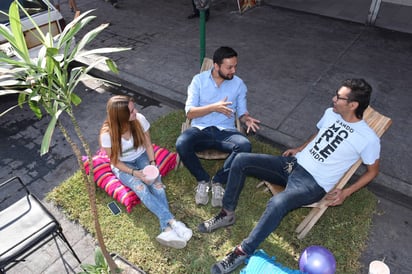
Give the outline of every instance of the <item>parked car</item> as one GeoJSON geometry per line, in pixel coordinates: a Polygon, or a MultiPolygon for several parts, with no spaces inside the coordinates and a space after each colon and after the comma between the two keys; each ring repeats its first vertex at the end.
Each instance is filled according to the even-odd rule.
{"type": "MultiPolygon", "coordinates": [[[[63,17],[59,11],[47,0],[19,0],[20,3],[30,15],[43,32],[45,33],[49,31],[49,21],[51,28],[51,33],[53,37],[61,33],[65,26],[65,22],[63,17]]],[[[41,45],[40,41],[36,37],[36,31],[31,22],[23,12],[20,13],[24,35],[29,51],[31,58],[36,57],[41,45]]],[[[0,35],[0,51],[4,52],[10,57],[14,55],[13,49],[7,41],[0,35]]],[[[0,0],[0,8],[4,13],[8,14],[10,5],[15,0],[0,0]]],[[[4,14],[0,13],[0,23],[9,26],[9,18],[4,14]]]]}

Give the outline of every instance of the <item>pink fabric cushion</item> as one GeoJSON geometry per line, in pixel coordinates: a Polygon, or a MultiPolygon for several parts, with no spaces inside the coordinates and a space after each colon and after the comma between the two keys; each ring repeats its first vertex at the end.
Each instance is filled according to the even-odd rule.
{"type": "Polygon", "coordinates": [[[153,148],[155,156],[156,164],[158,166],[160,174],[165,177],[168,173],[168,172],[174,169],[176,165],[176,161],[177,153],[168,151],[167,149],[163,148],[160,147],[155,144],[153,144],[153,148]]]}
{"type": "MultiPolygon", "coordinates": [[[[94,180],[98,186],[106,191],[108,195],[109,195],[125,206],[128,213],[130,213],[133,207],[141,202],[138,196],[129,188],[121,183],[121,182],[112,172],[110,164],[110,160],[105,153],[104,150],[99,150],[93,158],[94,174],[94,180]]],[[[177,154],[169,151],[154,144],[153,145],[156,163],[162,176],[166,176],[168,172],[174,169],[176,165],[176,160],[177,154]]],[[[84,165],[87,175],[89,171],[89,164],[87,158],[85,157],[84,165]]]]}
{"type": "MultiPolygon", "coordinates": [[[[94,175],[94,180],[98,186],[106,191],[108,195],[109,195],[125,206],[128,213],[130,213],[133,207],[141,202],[137,195],[129,188],[121,183],[119,179],[112,172],[110,164],[110,160],[107,156],[103,155],[97,155],[93,157],[94,175]]],[[[87,160],[84,162],[84,166],[87,173],[89,172],[89,163],[87,160]]]]}

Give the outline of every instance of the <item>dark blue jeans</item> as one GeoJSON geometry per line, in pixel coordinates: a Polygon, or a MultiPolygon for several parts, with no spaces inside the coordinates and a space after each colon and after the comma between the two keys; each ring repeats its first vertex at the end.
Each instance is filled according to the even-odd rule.
{"type": "Polygon", "coordinates": [[[195,153],[207,149],[216,149],[220,151],[229,153],[228,157],[225,161],[223,167],[219,170],[217,172],[212,181],[226,184],[231,164],[235,156],[240,152],[251,152],[251,144],[247,138],[237,130],[220,130],[214,126],[199,130],[198,128],[192,127],[184,131],[178,138],[176,142],[176,149],[182,162],[191,173],[195,177],[197,181],[204,181],[208,182],[210,178],[209,174],[205,171],[195,153]]]}
{"type": "Polygon", "coordinates": [[[310,204],[320,200],[326,193],[323,188],[318,185],[311,175],[302,167],[297,163],[294,157],[275,156],[263,154],[243,153],[239,153],[233,161],[230,171],[223,200],[223,208],[234,212],[238,203],[239,196],[243,188],[246,176],[251,176],[286,187],[284,191],[271,197],[267,204],[266,208],[259,220],[257,224],[246,239],[244,239],[241,245],[243,250],[248,254],[252,254],[257,248],[278,226],[285,215],[289,212],[304,205],[310,204]]]}

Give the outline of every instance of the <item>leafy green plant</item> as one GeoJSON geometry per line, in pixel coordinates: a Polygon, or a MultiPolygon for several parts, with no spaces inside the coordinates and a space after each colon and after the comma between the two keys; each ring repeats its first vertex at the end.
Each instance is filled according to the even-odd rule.
{"type": "Polygon", "coordinates": [[[53,134],[56,127],[60,129],[66,140],[71,146],[82,172],[82,178],[86,185],[97,239],[103,254],[113,272],[116,266],[105,246],[96,208],[95,186],[92,172],[87,176],[83,168],[82,157],[83,153],[87,155],[90,162],[92,157],[89,145],[83,136],[82,132],[72,109],[81,103],[81,99],[75,92],[77,86],[84,78],[89,77],[88,73],[98,64],[105,63],[111,71],[118,73],[116,65],[110,58],[102,56],[96,58],[94,63],[87,65],[78,65],[70,70],[70,65],[78,58],[98,54],[112,53],[127,50],[127,48],[100,48],[89,50],[85,47],[109,25],[104,24],[92,29],[77,41],[75,36],[91,22],[96,17],[89,14],[93,11],[85,12],[68,24],[58,37],[52,37],[50,22],[47,34],[43,33],[31,17],[18,1],[14,1],[10,6],[8,15],[10,23],[10,27],[0,23],[0,33],[10,44],[16,55],[12,57],[0,52],[0,96],[12,94],[18,94],[18,104],[4,111],[0,116],[4,115],[13,108],[27,103],[35,115],[40,119],[45,114],[49,116],[50,120],[43,138],[40,153],[42,155],[48,152],[53,134]],[[41,48],[36,58],[31,58],[22,30],[22,27],[19,10],[28,17],[35,29],[33,34],[41,44],[41,48]],[[75,135],[80,141],[80,145],[76,143],[71,135],[68,127],[74,128],[75,135]],[[66,115],[71,122],[68,126],[61,122],[61,115],[66,115]]]}
{"type": "MultiPolygon", "coordinates": [[[[96,246],[95,253],[95,264],[82,264],[81,267],[84,271],[77,273],[80,274],[106,274],[110,273],[110,269],[108,264],[100,248],[96,246]]],[[[121,273],[122,271],[120,268],[116,269],[116,273],[121,273]]]]}

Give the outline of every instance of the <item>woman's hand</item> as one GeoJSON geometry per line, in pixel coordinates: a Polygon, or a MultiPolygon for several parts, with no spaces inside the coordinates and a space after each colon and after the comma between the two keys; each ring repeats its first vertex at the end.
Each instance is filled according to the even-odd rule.
{"type": "Polygon", "coordinates": [[[142,170],[138,170],[134,169],[132,173],[132,176],[137,178],[143,181],[144,181],[145,175],[144,175],[142,170]]]}
{"type": "Polygon", "coordinates": [[[133,172],[133,176],[139,179],[145,183],[145,184],[149,185],[153,183],[153,180],[151,180],[147,179],[145,174],[144,174],[142,170],[134,170],[133,172]]]}

